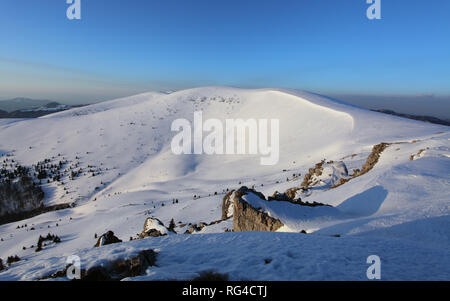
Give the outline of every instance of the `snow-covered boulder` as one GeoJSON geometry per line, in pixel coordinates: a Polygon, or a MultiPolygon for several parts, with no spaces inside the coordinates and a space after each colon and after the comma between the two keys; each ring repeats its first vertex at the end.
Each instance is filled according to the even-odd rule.
{"type": "Polygon", "coordinates": [[[349,178],[348,170],[345,163],[341,161],[336,162],[332,161],[327,162],[323,161],[315,165],[315,167],[310,169],[308,173],[305,177],[302,186],[305,189],[315,186],[315,187],[319,187],[330,188],[340,183],[344,178],[344,180],[349,178]]]}
{"type": "Polygon", "coordinates": [[[115,236],[113,231],[108,231],[99,237],[95,247],[100,247],[100,246],[112,244],[116,243],[120,243],[123,241],[121,240],[115,236]]]}
{"type": "Polygon", "coordinates": [[[169,234],[171,231],[166,227],[164,225],[159,219],[155,218],[147,218],[144,224],[144,226],[143,230],[139,236],[139,238],[154,237],[164,236],[169,234]]]}

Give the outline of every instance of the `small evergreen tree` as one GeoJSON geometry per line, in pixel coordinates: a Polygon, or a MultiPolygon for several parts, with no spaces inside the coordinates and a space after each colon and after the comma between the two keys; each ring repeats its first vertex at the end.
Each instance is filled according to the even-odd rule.
{"type": "Polygon", "coordinates": [[[39,237],[36,250],[34,251],[36,252],[40,252],[42,249],[42,244],[44,240],[45,239],[41,236],[39,236],[39,237]]]}
{"type": "Polygon", "coordinates": [[[8,265],[10,265],[15,262],[17,262],[21,260],[17,255],[13,256],[8,257],[7,262],[8,265]]]}
{"type": "Polygon", "coordinates": [[[173,218],[172,218],[169,225],[168,229],[173,232],[176,226],[173,218]]]}

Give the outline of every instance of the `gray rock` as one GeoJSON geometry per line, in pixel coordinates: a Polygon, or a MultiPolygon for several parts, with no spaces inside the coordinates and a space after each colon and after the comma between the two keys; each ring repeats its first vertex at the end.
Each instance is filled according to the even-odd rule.
{"type": "Polygon", "coordinates": [[[204,223],[200,223],[197,227],[197,224],[194,224],[189,227],[188,230],[186,230],[185,234],[193,234],[194,232],[198,232],[202,230],[205,226],[206,226],[208,225],[204,223]]]}
{"type": "Polygon", "coordinates": [[[94,247],[100,247],[100,246],[112,244],[117,243],[121,243],[122,241],[114,235],[114,232],[110,231],[109,231],[105,233],[98,238],[97,242],[94,247]]]}
{"type": "Polygon", "coordinates": [[[251,189],[244,186],[234,193],[233,204],[233,232],[254,231],[268,231],[273,232],[277,230],[283,226],[283,223],[278,219],[271,217],[266,213],[252,206],[241,197],[250,193],[251,193],[256,195],[265,201],[264,195],[251,189]]]}

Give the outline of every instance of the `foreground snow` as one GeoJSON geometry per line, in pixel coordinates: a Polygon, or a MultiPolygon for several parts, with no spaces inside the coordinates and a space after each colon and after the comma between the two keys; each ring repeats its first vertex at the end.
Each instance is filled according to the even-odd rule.
{"type": "MultiPolygon", "coordinates": [[[[87,269],[96,266],[106,266],[115,259],[131,257],[141,250],[152,249],[158,252],[156,266],[147,268],[145,275],[123,280],[191,280],[204,271],[214,271],[228,275],[231,280],[367,280],[366,273],[369,266],[366,262],[368,256],[375,254],[381,257],[382,280],[448,280],[450,276],[448,249],[435,249],[400,240],[390,239],[366,239],[358,236],[342,238],[288,233],[250,232],[200,235],[174,235],[166,237],[152,238],[83,250],[77,254],[81,259],[81,267],[87,269]]],[[[37,260],[32,259],[14,264],[14,268],[0,274],[1,280],[32,280],[52,274],[66,266],[65,258],[51,257],[37,260]]]]}

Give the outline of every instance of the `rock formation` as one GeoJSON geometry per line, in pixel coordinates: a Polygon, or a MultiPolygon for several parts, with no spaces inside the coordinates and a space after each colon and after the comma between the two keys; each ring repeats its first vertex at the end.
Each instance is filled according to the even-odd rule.
{"type": "Polygon", "coordinates": [[[144,224],[144,226],[143,231],[139,234],[139,238],[154,237],[164,236],[169,234],[170,230],[166,227],[164,225],[159,219],[155,218],[147,218],[144,224]]]}
{"type": "Polygon", "coordinates": [[[231,205],[233,209],[233,229],[235,232],[250,231],[275,231],[282,227],[283,223],[276,218],[270,217],[268,213],[264,212],[257,208],[255,208],[244,199],[244,196],[252,194],[265,201],[264,195],[256,191],[243,186],[239,189],[228,194],[224,198],[223,204],[228,205],[228,207],[223,207],[223,216],[230,211],[231,205]]]}
{"type": "Polygon", "coordinates": [[[95,247],[99,247],[105,245],[106,245],[123,242],[122,241],[114,235],[114,232],[110,231],[108,231],[99,237],[97,242],[95,245],[95,247]]]}

